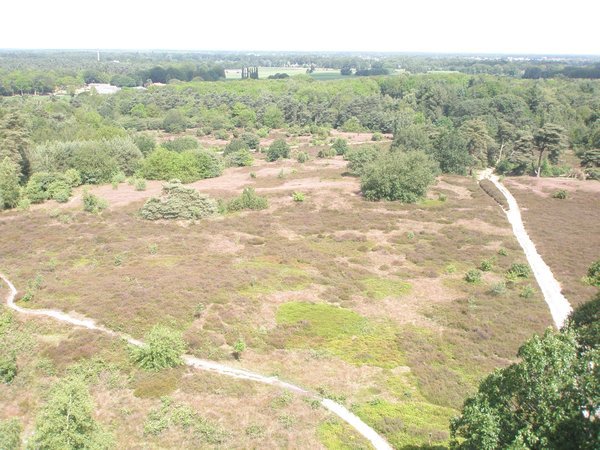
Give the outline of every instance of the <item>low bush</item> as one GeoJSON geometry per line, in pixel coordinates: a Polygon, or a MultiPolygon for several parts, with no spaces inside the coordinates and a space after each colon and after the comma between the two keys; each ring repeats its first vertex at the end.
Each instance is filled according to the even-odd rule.
{"type": "Polygon", "coordinates": [[[89,193],[88,191],[85,191],[83,195],[83,207],[84,211],[91,213],[97,214],[101,212],[108,207],[108,203],[106,200],[89,193]]]}
{"type": "Polygon", "coordinates": [[[0,420],[0,449],[7,450],[18,450],[21,446],[21,440],[20,436],[22,431],[22,427],[20,423],[17,419],[13,418],[12,419],[0,420]]]}
{"type": "Polygon", "coordinates": [[[212,152],[204,150],[188,150],[181,153],[167,150],[159,147],[144,159],[140,166],[138,173],[139,176],[150,180],[169,180],[175,178],[181,180],[185,183],[196,181],[200,179],[215,177],[221,175],[223,168],[219,156],[212,152]]]}
{"type": "Polygon", "coordinates": [[[464,279],[469,283],[478,283],[481,281],[482,275],[481,271],[476,269],[470,269],[465,275],[464,279]]]}
{"type": "Polygon", "coordinates": [[[433,159],[423,152],[414,151],[406,153],[397,152],[389,153],[366,167],[361,176],[361,191],[367,200],[379,200],[400,201],[406,203],[413,203],[425,196],[429,187],[434,183],[440,167],[433,159]]]}
{"type": "Polygon", "coordinates": [[[277,139],[270,145],[267,151],[267,155],[266,159],[271,162],[276,160],[281,159],[289,158],[289,153],[290,149],[288,145],[285,140],[281,139],[277,139]]]}
{"type": "Polygon", "coordinates": [[[244,132],[240,137],[241,140],[246,143],[246,144],[250,149],[257,150],[260,144],[260,140],[259,136],[255,135],[255,134],[247,132],[244,132]]]}
{"type": "Polygon", "coordinates": [[[232,167],[243,167],[252,166],[254,159],[251,153],[248,149],[244,149],[228,154],[225,159],[227,166],[232,167]]]}
{"type": "Polygon", "coordinates": [[[335,157],[337,153],[335,149],[331,147],[326,147],[321,149],[320,149],[317,155],[318,158],[331,158],[335,157]]]}
{"type": "Polygon", "coordinates": [[[140,210],[140,216],[147,220],[154,220],[165,219],[169,220],[178,219],[199,219],[211,216],[217,214],[218,210],[216,202],[205,195],[201,194],[194,189],[183,186],[179,180],[173,180],[163,186],[162,196],[159,198],[154,197],[150,198],[140,210]]]}
{"type": "Polygon", "coordinates": [[[199,142],[194,138],[190,136],[185,136],[170,140],[162,143],[162,147],[172,151],[178,152],[182,152],[188,150],[196,149],[200,147],[199,142]]]}
{"type": "Polygon", "coordinates": [[[267,199],[256,194],[254,188],[249,187],[245,188],[240,196],[226,203],[224,210],[231,212],[245,210],[260,210],[268,208],[268,203],[267,199]]]}
{"type": "Polygon", "coordinates": [[[80,174],[76,169],[70,168],[71,169],[67,169],[64,173],[64,180],[72,187],[77,187],[81,185],[82,183],[81,175],[80,174]]]}
{"type": "Polygon", "coordinates": [[[505,197],[500,190],[496,187],[492,181],[484,179],[479,182],[480,187],[490,196],[505,209],[509,209],[508,203],[505,197]]]}
{"type": "Polygon", "coordinates": [[[306,163],[310,158],[309,154],[308,153],[304,151],[301,151],[297,153],[296,158],[299,163],[306,163]]]}
{"type": "Polygon", "coordinates": [[[140,347],[130,347],[130,353],[131,357],[134,362],[144,369],[150,371],[157,371],[166,368],[175,367],[183,363],[182,356],[185,351],[186,345],[180,333],[174,330],[160,325],[155,325],[145,337],[145,344],[140,347]]]}
{"type": "Polygon", "coordinates": [[[146,180],[142,178],[136,178],[134,181],[134,187],[136,191],[145,191],[147,186],[146,180]]]}
{"type": "Polygon", "coordinates": [[[525,285],[521,290],[519,296],[522,298],[530,298],[534,295],[535,291],[531,285],[525,285]]]}
{"type": "Polygon", "coordinates": [[[505,294],[506,292],[506,282],[502,281],[496,284],[491,288],[490,293],[495,296],[500,296],[505,294]]]}
{"type": "Polygon", "coordinates": [[[531,273],[529,266],[527,264],[519,263],[513,263],[507,272],[507,277],[510,279],[528,279],[531,273]]]}
{"type": "Polygon", "coordinates": [[[600,259],[596,260],[588,269],[586,279],[587,283],[593,286],[600,287],[600,259]]]}
{"type": "Polygon", "coordinates": [[[559,199],[566,199],[568,195],[566,190],[557,190],[559,191],[555,191],[552,195],[552,198],[559,199]]]}
{"type": "Polygon", "coordinates": [[[347,140],[341,138],[337,138],[333,143],[332,148],[336,153],[338,155],[343,155],[347,152],[348,148],[348,144],[347,140]]]}
{"type": "Polygon", "coordinates": [[[293,192],[292,195],[293,201],[296,202],[303,202],[305,199],[305,194],[301,192],[293,192]]]}
{"type": "Polygon", "coordinates": [[[72,192],[71,186],[68,182],[63,179],[57,179],[48,185],[48,194],[49,198],[53,199],[60,203],[64,203],[68,201],[71,196],[72,192]]]}
{"type": "Polygon", "coordinates": [[[371,138],[372,141],[382,141],[384,137],[382,133],[380,132],[374,132],[371,138]]]}
{"type": "Polygon", "coordinates": [[[240,139],[233,139],[232,141],[227,144],[223,152],[224,155],[226,155],[244,150],[248,151],[250,147],[248,145],[244,140],[240,139]]]}
{"type": "Polygon", "coordinates": [[[10,383],[15,377],[17,373],[17,367],[16,356],[13,352],[13,354],[8,356],[4,356],[0,355],[0,383],[10,383]]]}
{"type": "Polygon", "coordinates": [[[491,258],[489,259],[488,259],[481,261],[479,268],[481,271],[486,272],[491,271],[493,268],[493,262],[494,262],[492,258],[491,258]]]}

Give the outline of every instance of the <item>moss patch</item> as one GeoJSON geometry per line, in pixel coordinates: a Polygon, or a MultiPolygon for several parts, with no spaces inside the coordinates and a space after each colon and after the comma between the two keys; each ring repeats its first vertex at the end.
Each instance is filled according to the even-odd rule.
{"type": "Polygon", "coordinates": [[[408,283],[397,280],[384,278],[371,277],[361,280],[361,283],[364,287],[364,295],[372,299],[380,300],[389,297],[397,297],[410,291],[411,285],[408,283]]]}
{"type": "Polygon", "coordinates": [[[286,348],[317,348],[322,349],[353,364],[360,365],[370,365],[389,368],[404,364],[404,357],[400,350],[400,345],[395,327],[387,323],[375,323],[351,310],[326,304],[316,304],[304,302],[289,302],[280,306],[276,315],[276,320],[280,325],[276,331],[283,339],[286,348]]]}

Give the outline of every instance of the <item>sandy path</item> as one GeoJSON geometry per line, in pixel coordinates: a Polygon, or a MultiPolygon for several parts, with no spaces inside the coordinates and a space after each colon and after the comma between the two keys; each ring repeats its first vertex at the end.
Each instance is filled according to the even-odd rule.
{"type": "MultiPolygon", "coordinates": [[[[197,358],[190,355],[184,355],[183,359],[186,365],[199,369],[235,378],[253,381],[276,386],[318,399],[323,407],[339,417],[350,425],[370,442],[375,449],[391,450],[391,445],[373,429],[342,405],[328,399],[320,397],[298,386],[280,380],[276,377],[267,377],[253,372],[224,365],[214,362],[197,358]]],[[[96,324],[94,320],[87,318],[78,318],[57,310],[45,309],[34,310],[20,307],[14,303],[17,292],[16,288],[6,276],[0,273],[0,278],[9,286],[9,293],[6,299],[6,303],[9,308],[26,315],[50,317],[59,321],[93,330],[100,331],[126,340],[130,345],[143,346],[143,342],[124,334],[118,333],[103,326],[96,324]]]]}
{"type": "Polygon", "coordinates": [[[513,230],[514,234],[524,251],[528,262],[531,267],[537,282],[549,307],[554,322],[557,328],[561,328],[572,310],[572,308],[568,301],[562,294],[560,285],[553,275],[551,270],[539,254],[536,249],[534,244],[529,237],[523,223],[520,211],[516,200],[507,188],[499,181],[498,177],[492,173],[492,169],[487,169],[479,174],[479,179],[488,178],[500,190],[507,200],[509,207],[505,212],[513,230]]]}

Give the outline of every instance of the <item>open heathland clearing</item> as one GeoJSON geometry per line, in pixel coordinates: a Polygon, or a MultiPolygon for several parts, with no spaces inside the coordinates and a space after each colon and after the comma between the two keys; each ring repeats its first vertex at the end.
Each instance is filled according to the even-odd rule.
{"type": "MultiPolygon", "coordinates": [[[[18,287],[21,307],[52,308],[84,315],[109,328],[141,338],[157,323],[182,331],[189,353],[276,376],[346,405],[397,448],[448,443],[448,422],[484,375],[513,361],[518,346],[532,334],[552,325],[550,315],[533,279],[505,278],[513,263],[527,263],[500,207],[471,178],[443,175],[422,202],[410,205],[388,202],[367,202],[362,198],[358,179],[346,174],[346,163],[339,158],[313,158],[303,165],[286,159],[267,164],[260,156],[253,167],[229,168],[221,177],[198,181],[192,187],[216,199],[231,200],[249,186],[268,200],[268,209],[231,213],[191,222],[145,221],[137,214],[147,198],[160,194],[161,182],[150,182],[143,192],[127,185],[90,187],[89,192],[107,199],[110,207],[98,216],[81,211],[79,190],[68,204],[48,202],[27,212],[7,212],[0,214],[0,268],[18,287]],[[247,346],[240,361],[234,360],[234,346],[241,337],[247,346]],[[465,281],[466,273],[484,268],[476,282],[465,281]],[[293,201],[293,192],[303,192],[303,202],[293,201]]],[[[18,354],[21,375],[13,385],[0,385],[0,418],[24,417],[25,432],[32,430],[36,408],[48,384],[75,366],[90,374],[97,419],[111,429],[120,448],[131,448],[147,443],[172,447],[207,446],[246,447],[365,448],[365,442],[345,424],[301,396],[272,388],[178,367],[150,375],[129,363],[126,345],[112,338],[39,319],[25,319],[6,312],[25,351],[18,354]],[[190,413],[202,427],[177,422],[190,413]]]]}

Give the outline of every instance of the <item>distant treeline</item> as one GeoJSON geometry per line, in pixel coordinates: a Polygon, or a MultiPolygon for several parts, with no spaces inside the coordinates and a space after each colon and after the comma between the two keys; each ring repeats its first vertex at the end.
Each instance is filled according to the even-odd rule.
{"type": "Polygon", "coordinates": [[[523,78],[531,79],[550,78],[554,78],[559,76],[563,76],[568,78],[595,79],[600,79],[600,64],[596,64],[591,66],[577,66],[555,67],[542,67],[536,66],[527,68],[524,73],[523,78]]]}

